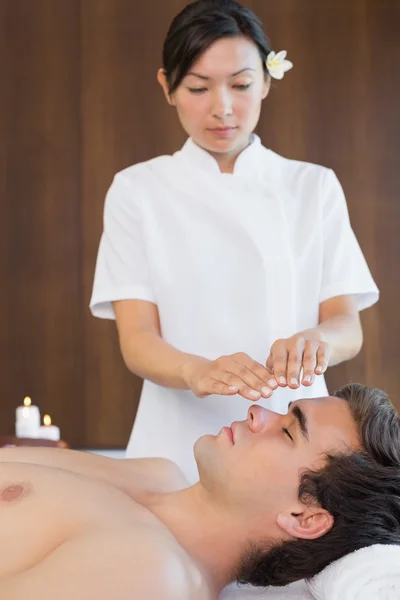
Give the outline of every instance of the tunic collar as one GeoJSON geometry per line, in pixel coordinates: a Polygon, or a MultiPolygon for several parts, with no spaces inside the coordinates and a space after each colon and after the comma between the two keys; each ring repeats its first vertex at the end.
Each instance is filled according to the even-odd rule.
{"type": "MultiPolygon", "coordinates": [[[[227,177],[231,176],[252,177],[258,174],[260,163],[260,158],[265,150],[262,145],[260,138],[253,133],[249,146],[241,152],[236,161],[233,174],[222,174],[227,177]]],[[[216,160],[205,150],[199,147],[190,137],[184,145],[180,154],[198,167],[210,173],[221,173],[220,169],[216,160]]]]}

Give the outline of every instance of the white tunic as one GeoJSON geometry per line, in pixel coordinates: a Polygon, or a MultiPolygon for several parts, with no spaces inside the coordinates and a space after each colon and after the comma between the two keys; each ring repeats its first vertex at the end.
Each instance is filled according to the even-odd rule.
{"type": "MultiPolygon", "coordinates": [[[[91,306],[93,316],[115,319],[111,301],[126,299],[141,299],[155,303],[158,308],[163,338],[179,350],[213,359],[223,355],[242,351],[264,364],[272,342],[317,325],[320,303],[337,295],[356,294],[360,311],[378,301],[378,291],[351,227],[343,191],[333,171],[316,165],[286,159],[263,147],[258,137],[254,135],[252,143],[237,159],[234,174],[222,174],[214,158],[189,139],[181,150],[172,156],[162,156],[126,169],[116,175],[106,197],[103,232],[98,255],[91,306]]],[[[128,457],[165,457],[176,461],[191,482],[197,478],[197,471],[192,449],[197,438],[208,433],[217,433],[223,425],[245,418],[250,403],[239,396],[196,398],[191,392],[164,388],[145,380],[134,427],[127,450],[128,457]]],[[[280,389],[268,400],[260,400],[261,405],[285,413],[288,402],[300,397],[316,397],[328,394],[323,377],[317,377],[312,388],[280,389]]]]}

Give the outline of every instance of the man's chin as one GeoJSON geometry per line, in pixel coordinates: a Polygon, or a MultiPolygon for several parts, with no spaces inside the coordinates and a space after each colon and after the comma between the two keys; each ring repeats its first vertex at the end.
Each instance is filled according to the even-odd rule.
{"type": "Polygon", "coordinates": [[[197,439],[197,440],[194,445],[194,452],[195,450],[195,453],[197,448],[201,448],[205,445],[210,443],[215,442],[217,436],[209,434],[205,435],[204,435],[197,439]]]}
{"type": "Polygon", "coordinates": [[[201,437],[195,442],[194,447],[194,455],[197,465],[202,458],[206,458],[211,456],[212,450],[216,440],[216,436],[214,435],[208,434],[201,437]]]}

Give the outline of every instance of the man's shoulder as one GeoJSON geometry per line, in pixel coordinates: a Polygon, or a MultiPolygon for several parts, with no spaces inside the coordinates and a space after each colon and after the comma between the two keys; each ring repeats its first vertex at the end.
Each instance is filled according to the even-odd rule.
{"type": "Polygon", "coordinates": [[[211,592],[211,588],[202,570],[195,562],[167,529],[144,524],[136,529],[134,539],[123,534],[122,538],[126,538],[127,544],[124,551],[121,546],[121,540],[117,535],[114,542],[111,535],[109,541],[118,551],[120,556],[127,557],[122,559],[123,565],[120,565],[122,572],[130,564],[130,575],[127,579],[132,597],[147,600],[216,600],[216,596],[211,592]]]}

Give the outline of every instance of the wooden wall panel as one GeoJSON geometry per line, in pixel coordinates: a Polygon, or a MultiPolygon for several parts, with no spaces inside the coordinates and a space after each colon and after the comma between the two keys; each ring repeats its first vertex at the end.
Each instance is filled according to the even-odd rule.
{"type": "Polygon", "coordinates": [[[381,303],[362,314],[365,339],[363,350],[357,358],[328,371],[328,384],[331,391],[349,381],[361,381],[387,390],[399,408],[398,386],[399,380],[395,357],[400,328],[400,319],[396,308],[400,300],[400,285],[396,277],[400,263],[400,240],[396,232],[400,218],[400,207],[395,195],[400,186],[399,162],[400,154],[400,121],[396,115],[400,99],[400,83],[394,73],[400,73],[400,46],[398,32],[400,4],[397,0],[376,1],[372,0],[350,2],[333,0],[317,3],[312,0],[281,0],[278,4],[254,0],[251,6],[261,17],[276,49],[286,48],[295,66],[283,82],[276,82],[265,105],[259,131],[264,143],[283,155],[325,165],[335,170],[345,190],[352,224],[381,292],[381,303]]]}
{"type": "Polygon", "coordinates": [[[79,433],[78,399],[81,375],[78,366],[82,364],[82,330],[79,300],[80,248],[79,189],[80,167],[79,152],[79,40],[78,1],[61,2],[12,0],[3,6],[7,65],[5,72],[6,113],[5,140],[7,154],[5,188],[1,212],[7,219],[2,226],[6,234],[6,261],[2,262],[2,294],[6,294],[7,302],[3,317],[7,324],[2,339],[2,395],[2,433],[13,432],[15,407],[28,394],[39,404],[44,412],[50,412],[54,421],[61,424],[66,437],[73,440],[79,433]]]}
{"type": "MultiPolygon", "coordinates": [[[[0,91],[0,278],[0,312],[5,317],[0,336],[0,358],[3,369],[2,409],[0,415],[2,432],[12,432],[15,405],[28,393],[61,425],[64,436],[76,447],[115,447],[127,444],[142,382],[128,373],[120,356],[114,322],[95,320],[88,311],[96,254],[101,233],[104,196],[115,172],[133,163],[179,149],[185,138],[173,109],[166,104],[156,81],[164,36],[172,17],[187,3],[183,0],[151,0],[146,3],[126,0],[2,0],[0,12],[6,31],[4,52],[0,52],[5,85],[0,91]]],[[[260,15],[276,49],[285,48],[296,66],[282,82],[276,82],[265,104],[258,131],[266,145],[284,155],[330,166],[336,171],[346,192],[353,225],[382,294],[380,304],[362,315],[366,340],[360,357],[330,370],[328,380],[331,390],[349,380],[359,380],[388,389],[399,409],[397,353],[400,321],[396,310],[400,303],[400,244],[397,230],[400,219],[399,189],[400,121],[398,117],[400,52],[398,34],[400,3],[396,0],[278,0],[250,0],[246,3],[260,15]]]]}
{"type": "MultiPolygon", "coordinates": [[[[0,215],[0,314],[3,316],[0,331],[0,362],[2,371],[9,374],[10,368],[10,362],[11,358],[8,346],[11,324],[10,324],[8,308],[10,299],[9,295],[6,291],[8,283],[8,263],[9,259],[8,252],[9,248],[8,233],[9,205],[6,200],[7,178],[7,146],[8,144],[6,135],[7,127],[8,85],[8,73],[9,65],[6,59],[5,22],[6,10],[5,4],[0,2],[0,72],[2,76],[3,85],[0,86],[0,215]]],[[[6,428],[5,421],[7,406],[0,413],[0,425],[3,429],[6,428]]],[[[9,393],[8,380],[7,385],[6,393],[9,393]]]]}

